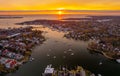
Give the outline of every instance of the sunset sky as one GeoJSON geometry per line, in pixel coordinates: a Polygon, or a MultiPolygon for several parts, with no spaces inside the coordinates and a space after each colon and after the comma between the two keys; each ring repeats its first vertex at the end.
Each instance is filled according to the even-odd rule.
{"type": "Polygon", "coordinates": [[[83,14],[87,14],[89,13],[94,14],[94,10],[96,12],[97,10],[97,12],[101,11],[107,13],[105,12],[106,10],[108,14],[108,11],[118,11],[114,13],[113,12],[109,12],[109,14],[115,14],[115,15],[120,13],[120,0],[0,0],[0,15],[7,15],[5,14],[9,15],[14,14],[14,15],[19,14],[80,14],[78,13],[83,14]],[[80,11],[81,10],[83,11],[80,11]],[[23,12],[20,12],[21,11],[23,12]]]}
{"type": "Polygon", "coordinates": [[[57,10],[61,9],[70,10],[120,10],[120,0],[0,0],[0,10],[57,10]]]}

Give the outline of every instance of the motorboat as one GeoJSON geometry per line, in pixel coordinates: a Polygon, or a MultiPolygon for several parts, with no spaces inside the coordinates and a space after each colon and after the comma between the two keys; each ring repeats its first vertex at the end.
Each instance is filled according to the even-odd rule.
{"type": "Polygon", "coordinates": [[[52,75],[54,72],[54,67],[53,69],[51,63],[50,65],[46,65],[48,66],[46,67],[44,73],[41,75],[46,76],[52,76],[52,75]]]}

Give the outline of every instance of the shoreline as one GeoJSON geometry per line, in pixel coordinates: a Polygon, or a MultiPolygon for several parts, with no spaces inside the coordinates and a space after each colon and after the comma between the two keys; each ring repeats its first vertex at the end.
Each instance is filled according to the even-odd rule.
{"type": "Polygon", "coordinates": [[[105,52],[96,50],[97,49],[91,49],[89,46],[87,49],[94,52],[102,54],[103,56],[111,60],[117,60],[115,58],[108,56],[105,52]]]}

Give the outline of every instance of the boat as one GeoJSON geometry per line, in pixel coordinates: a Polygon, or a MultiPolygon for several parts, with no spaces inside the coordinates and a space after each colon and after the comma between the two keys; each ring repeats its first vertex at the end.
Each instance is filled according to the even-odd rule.
{"type": "Polygon", "coordinates": [[[71,50],[73,49],[68,49],[69,52],[73,51],[71,50]]]}
{"type": "Polygon", "coordinates": [[[44,73],[43,72],[42,76],[52,76],[52,75],[54,72],[54,67],[53,69],[51,63],[50,65],[46,65],[48,66],[46,67],[44,73]]]}
{"type": "Polygon", "coordinates": [[[120,63],[120,59],[116,59],[117,62],[120,63]]]}
{"type": "Polygon", "coordinates": [[[74,54],[75,53],[71,53],[72,57],[74,54]]]}
{"type": "Polygon", "coordinates": [[[99,65],[102,65],[104,63],[100,62],[99,61],[99,65]]]}
{"type": "Polygon", "coordinates": [[[29,61],[33,61],[35,59],[31,57],[30,57],[29,61]]]}
{"type": "Polygon", "coordinates": [[[100,74],[98,74],[98,76],[103,76],[100,74]]]}
{"type": "Polygon", "coordinates": [[[56,56],[53,56],[54,59],[56,59],[56,56]]]}
{"type": "Polygon", "coordinates": [[[51,55],[47,54],[48,57],[51,55]]]}

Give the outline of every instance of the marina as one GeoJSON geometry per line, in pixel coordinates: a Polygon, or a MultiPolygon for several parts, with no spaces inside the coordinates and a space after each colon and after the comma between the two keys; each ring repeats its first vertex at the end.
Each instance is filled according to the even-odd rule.
{"type": "MultiPolygon", "coordinates": [[[[95,74],[90,72],[90,71],[84,69],[80,66],[78,66],[74,69],[70,70],[68,68],[64,67],[62,67],[59,69],[52,68],[52,67],[51,63],[50,65],[47,65],[46,69],[45,67],[45,72],[41,75],[44,76],[95,76],[95,74]]],[[[98,76],[100,75],[99,73],[98,76]]]]}

